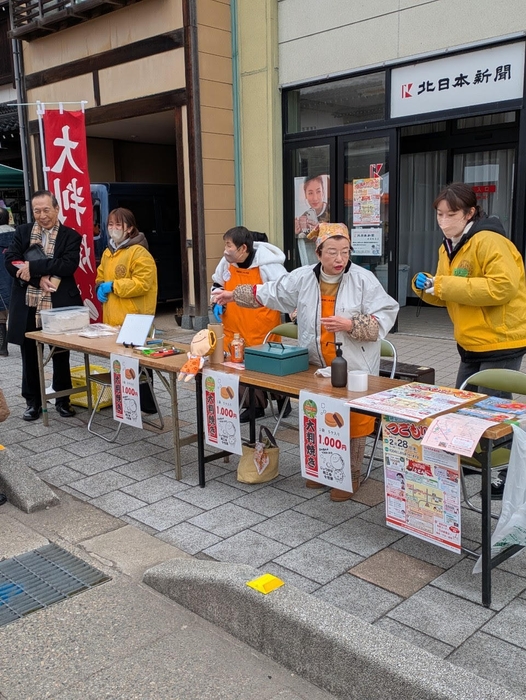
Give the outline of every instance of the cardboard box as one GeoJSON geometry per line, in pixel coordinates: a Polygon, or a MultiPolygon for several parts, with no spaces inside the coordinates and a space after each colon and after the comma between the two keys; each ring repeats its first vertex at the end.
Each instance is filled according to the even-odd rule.
{"type": "Polygon", "coordinates": [[[265,344],[251,347],[245,349],[245,368],[251,370],[270,374],[278,376],[284,376],[295,373],[306,371],[309,365],[308,352],[307,348],[287,345],[271,342],[265,344]]]}

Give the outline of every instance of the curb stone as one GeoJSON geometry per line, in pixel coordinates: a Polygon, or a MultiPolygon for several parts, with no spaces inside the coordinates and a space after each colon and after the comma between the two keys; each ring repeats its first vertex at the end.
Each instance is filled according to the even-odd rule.
{"type": "Polygon", "coordinates": [[[397,697],[407,700],[518,700],[514,694],[494,684],[412,645],[288,584],[265,596],[246,586],[246,582],[262,574],[248,565],[229,564],[195,560],[171,560],[146,570],[143,582],[209,621],[313,683],[344,700],[371,698],[378,700],[392,700],[397,697]]]}
{"type": "Polygon", "coordinates": [[[24,512],[30,513],[60,504],[60,500],[54,491],[48,486],[28,467],[13,459],[7,449],[0,452],[0,492],[5,494],[10,503],[24,512]]]}

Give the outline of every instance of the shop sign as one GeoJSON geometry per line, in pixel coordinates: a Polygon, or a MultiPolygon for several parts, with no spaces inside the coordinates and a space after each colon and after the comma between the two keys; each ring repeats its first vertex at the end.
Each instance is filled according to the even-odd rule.
{"type": "Polygon", "coordinates": [[[393,69],[391,79],[391,118],[407,116],[459,108],[523,98],[525,44],[521,42],[471,52],[393,69]]]}
{"type": "Polygon", "coordinates": [[[383,229],[379,227],[377,228],[352,228],[351,233],[351,238],[353,253],[354,256],[382,256],[383,229]]]}

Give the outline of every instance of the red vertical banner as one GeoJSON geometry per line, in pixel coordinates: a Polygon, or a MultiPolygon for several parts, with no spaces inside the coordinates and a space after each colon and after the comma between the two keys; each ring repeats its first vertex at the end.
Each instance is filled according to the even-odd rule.
{"type": "Polygon", "coordinates": [[[45,150],[46,154],[48,189],[55,195],[60,207],[60,221],[79,232],[82,237],[80,260],[75,276],[84,304],[89,307],[92,320],[100,321],[102,317],[100,305],[95,294],[96,265],[94,252],[93,231],[93,217],[88,166],[85,121],[83,111],[70,111],[46,110],[43,115],[45,150]]]}

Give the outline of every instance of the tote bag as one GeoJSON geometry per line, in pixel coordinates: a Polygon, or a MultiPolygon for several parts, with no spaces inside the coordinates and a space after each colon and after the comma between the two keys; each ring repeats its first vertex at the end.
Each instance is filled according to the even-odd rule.
{"type": "Polygon", "coordinates": [[[244,483],[263,483],[271,480],[277,477],[279,473],[279,448],[274,437],[270,431],[266,426],[260,426],[259,439],[256,443],[242,445],[243,454],[240,459],[237,472],[237,480],[244,483]]]}

